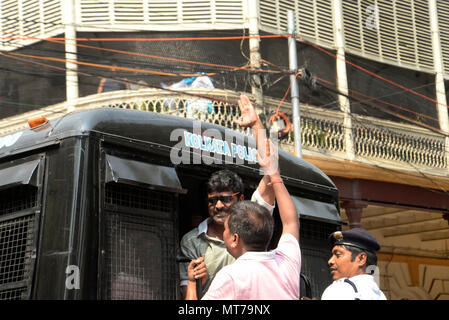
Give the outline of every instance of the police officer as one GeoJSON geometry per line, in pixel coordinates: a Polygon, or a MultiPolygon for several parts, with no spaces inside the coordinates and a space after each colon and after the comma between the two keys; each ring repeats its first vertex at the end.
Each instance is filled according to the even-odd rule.
{"type": "Polygon", "coordinates": [[[329,238],[332,249],[332,255],[328,262],[331,274],[334,281],[331,285],[326,288],[321,297],[322,300],[386,300],[385,296],[378,286],[371,272],[377,269],[377,260],[376,251],[380,250],[380,245],[372,234],[365,230],[360,228],[354,228],[346,231],[337,231],[331,234],[329,238]]]}

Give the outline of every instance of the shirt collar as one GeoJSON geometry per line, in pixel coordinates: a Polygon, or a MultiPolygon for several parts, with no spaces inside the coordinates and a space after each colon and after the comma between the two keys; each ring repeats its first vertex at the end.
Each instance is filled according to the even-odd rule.
{"type": "Polygon", "coordinates": [[[210,217],[202,221],[198,226],[198,232],[197,236],[200,236],[202,233],[207,234],[208,226],[209,222],[211,218],[210,217]]]}
{"type": "Polygon", "coordinates": [[[372,275],[368,274],[361,274],[354,276],[350,278],[350,280],[353,279],[371,280],[374,280],[374,277],[372,275]]]}
{"type": "Polygon", "coordinates": [[[360,274],[349,278],[345,277],[335,280],[337,282],[344,282],[345,279],[354,280],[374,280],[374,277],[372,275],[368,274],[360,274]]]}
{"type": "Polygon", "coordinates": [[[238,258],[238,260],[262,260],[273,259],[275,258],[275,254],[274,251],[262,252],[249,251],[249,252],[244,253],[243,255],[238,258]]]}

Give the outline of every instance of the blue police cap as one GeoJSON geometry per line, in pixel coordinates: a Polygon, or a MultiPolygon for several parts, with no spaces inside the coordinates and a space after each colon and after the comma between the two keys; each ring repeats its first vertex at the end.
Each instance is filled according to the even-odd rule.
{"type": "Polygon", "coordinates": [[[361,249],[374,252],[379,250],[380,246],[378,242],[374,236],[370,233],[364,229],[360,228],[354,228],[346,231],[337,231],[331,234],[329,238],[332,247],[336,245],[348,245],[360,248],[361,249]]]}

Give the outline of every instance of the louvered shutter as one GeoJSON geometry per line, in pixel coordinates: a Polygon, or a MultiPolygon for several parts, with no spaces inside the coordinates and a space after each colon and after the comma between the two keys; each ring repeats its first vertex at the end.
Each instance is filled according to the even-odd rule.
{"type": "Polygon", "coordinates": [[[144,15],[143,0],[117,0],[113,3],[114,5],[113,9],[114,13],[114,22],[118,24],[123,24],[121,23],[130,24],[144,24],[144,15]]]}
{"type": "Polygon", "coordinates": [[[439,33],[440,38],[443,61],[444,71],[446,79],[449,79],[449,2],[446,0],[437,0],[437,4],[438,20],[440,32],[439,33]]]}
{"type": "Polygon", "coordinates": [[[179,23],[178,18],[178,0],[151,0],[148,3],[147,11],[148,9],[148,14],[149,24],[175,24],[179,23]]]}
{"type": "Polygon", "coordinates": [[[215,11],[214,23],[228,23],[243,24],[243,0],[215,0],[215,8],[214,13],[215,11]]]}
{"type": "Polygon", "coordinates": [[[80,8],[80,15],[79,19],[82,24],[95,24],[99,25],[104,24],[111,24],[112,13],[112,8],[110,8],[110,1],[106,0],[79,0],[80,8]]]}
{"type": "MultiPolygon", "coordinates": [[[[230,24],[235,23],[234,29],[241,29],[243,22],[243,0],[164,0],[79,0],[80,6],[80,21],[82,25],[79,30],[87,30],[91,27],[100,28],[107,25],[110,31],[116,26],[118,30],[125,25],[131,25],[135,28],[143,30],[157,30],[161,29],[161,25],[170,25],[170,30],[182,30],[197,29],[197,24],[201,24],[201,29],[213,29],[215,24],[230,24]]],[[[228,26],[232,28],[232,24],[228,26]]]]}
{"type": "Polygon", "coordinates": [[[347,51],[367,58],[417,70],[432,72],[433,68],[432,43],[428,4],[426,0],[405,0],[401,1],[379,0],[344,0],[343,5],[345,43],[347,51]]]}
{"type": "Polygon", "coordinates": [[[62,23],[62,19],[61,0],[39,0],[39,14],[40,18],[38,19],[43,27],[41,34],[50,36],[51,35],[56,35],[62,32],[63,28],[62,23]]]}
{"type": "Polygon", "coordinates": [[[62,32],[60,0],[2,0],[0,8],[0,29],[3,39],[1,43],[3,50],[14,50],[28,44],[36,42],[36,37],[50,37],[62,32]]]}
{"type": "Polygon", "coordinates": [[[334,42],[333,29],[332,0],[260,0],[260,18],[261,30],[274,33],[286,33],[288,24],[287,17],[287,12],[292,9],[295,13],[296,34],[308,40],[328,48],[333,48],[334,42]]]}
{"type": "Polygon", "coordinates": [[[182,19],[183,23],[211,23],[211,0],[182,0],[182,19]]]}
{"type": "Polygon", "coordinates": [[[3,36],[2,46],[7,47],[12,47],[14,48],[19,41],[13,40],[8,39],[8,37],[14,37],[20,35],[19,12],[19,2],[15,0],[11,0],[7,1],[3,1],[1,8],[2,38],[3,36]]]}

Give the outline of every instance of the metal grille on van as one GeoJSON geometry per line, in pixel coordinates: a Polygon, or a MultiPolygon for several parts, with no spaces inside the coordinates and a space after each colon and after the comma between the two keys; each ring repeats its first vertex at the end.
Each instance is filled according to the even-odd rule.
{"type": "Polygon", "coordinates": [[[173,199],[171,194],[151,190],[134,186],[131,186],[119,183],[107,183],[105,201],[107,205],[119,206],[147,210],[153,210],[167,212],[171,212],[173,199]]]}
{"type": "Polygon", "coordinates": [[[308,239],[319,240],[323,240],[327,241],[327,240],[332,232],[336,231],[337,227],[335,224],[327,223],[311,220],[301,219],[300,232],[301,238],[308,239]]]}
{"type": "Polygon", "coordinates": [[[36,206],[37,196],[37,188],[32,186],[24,185],[0,191],[0,216],[34,207],[36,206]]]}
{"type": "Polygon", "coordinates": [[[35,211],[26,210],[36,206],[37,192],[38,188],[29,185],[11,188],[0,191],[0,299],[3,300],[27,298],[30,284],[32,255],[34,247],[35,211]]]}
{"type": "Polygon", "coordinates": [[[143,299],[147,300],[160,299],[176,299],[176,282],[177,276],[175,258],[175,237],[173,213],[173,195],[143,188],[116,183],[106,183],[105,214],[104,244],[103,291],[103,298],[116,300],[129,299],[143,299]]]}
{"type": "Polygon", "coordinates": [[[333,224],[320,222],[312,220],[301,219],[300,232],[300,238],[302,258],[302,264],[301,271],[309,277],[312,289],[312,296],[316,298],[320,298],[322,293],[327,286],[332,282],[327,262],[331,254],[330,246],[328,244],[328,238],[331,233],[337,230],[337,225],[333,224]]]}

